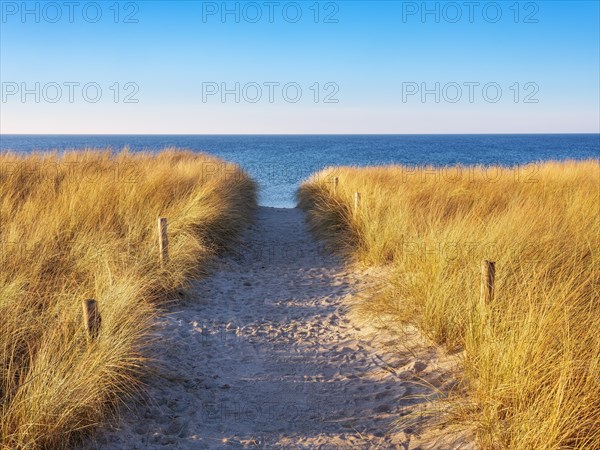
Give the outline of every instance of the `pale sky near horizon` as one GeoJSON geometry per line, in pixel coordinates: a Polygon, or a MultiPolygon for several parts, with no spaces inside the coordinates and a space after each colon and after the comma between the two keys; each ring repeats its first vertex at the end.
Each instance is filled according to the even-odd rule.
{"type": "Polygon", "coordinates": [[[600,133],[600,10],[598,1],[569,1],[429,2],[377,1],[224,2],[178,1],[23,2],[2,0],[0,26],[0,133],[115,134],[456,133],[600,133]]]}

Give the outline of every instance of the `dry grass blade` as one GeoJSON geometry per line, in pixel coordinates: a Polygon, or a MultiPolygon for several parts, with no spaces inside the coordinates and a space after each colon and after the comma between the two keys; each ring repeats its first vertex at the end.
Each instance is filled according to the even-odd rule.
{"type": "Polygon", "coordinates": [[[417,168],[397,166],[362,168],[344,167],[326,169],[305,182],[298,191],[299,205],[307,211],[311,228],[332,246],[352,256],[358,264],[391,266],[389,287],[358,307],[375,319],[378,313],[396,317],[398,322],[415,322],[428,337],[452,350],[465,350],[465,383],[472,411],[465,419],[478,425],[478,440],[482,448],[527,449],[600,449],[600,275],[600,165],[597,160],[553,162],[517,167],[475,167],[417,168]],[[496,262],[495,289],[492,300],[479,306],[481,261],[485,259],[496,262]],[[361,192],[361,208],[353,215],[354,192],[361,192]],[[325,181],[335,175],[339,181],[334,192],[325,181]]]}
{"type": "Polygon", "coordinates": [[[251,218],[256,205],[256,186],[240,168],[209,156],[170,149],[157,154],[85,150],[76,152],[22,155],[4,152],[0,158],[0,448],[61,448],[107,417],[121,401],[135,393],[139,385],[139,375],[147,369],[145,348],[149,343],[153,319],[161,302],[177,300],[175,290],[185,286],[190,279],[206,273],[206,263],[221,249],[229,245],[251,218]],[[86,299],[96,299],[102,320],[100,329],[88,343],[82,320],[82,302],[86,299]],[[169,262],[161,268],[156,225],[159,216],[169,219],[169,262]]]}

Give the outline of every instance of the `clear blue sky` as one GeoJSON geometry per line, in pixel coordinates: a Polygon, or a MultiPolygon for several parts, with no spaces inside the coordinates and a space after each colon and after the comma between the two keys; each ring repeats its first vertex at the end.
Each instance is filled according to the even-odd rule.
{"type": "Polygon", "coordinates": [[[470,10],[467,2],[425,2],[430,12],[423,17],[423,2],[378,1],[298,2],[103,1],[69,6],[68,2],[28,2],[23,12],[22,2],[1,1],[2,17],[0,24],[0,79],[2,86],[0,129],[2,133],[456,133],[600,132],[599,1],[480,2],[470,10]],[[221,97],[222,88],[234,91],[239,82],[239,104],[234,93],[221,97]],[[233,12],[222,17],[223,5],[233,12]],[[103,91],[95,104],[97,86],[103,91]],[[422,88],[432,91],[422,98],[422,88]],[[23,88],[33,92],[23,97],[23,88]]]}

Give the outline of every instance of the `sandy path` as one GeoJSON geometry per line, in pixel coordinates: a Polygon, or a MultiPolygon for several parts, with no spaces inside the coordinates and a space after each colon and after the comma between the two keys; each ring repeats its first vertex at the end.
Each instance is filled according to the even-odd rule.
{"type": "MultiPolygon", "coordinates": [[[[301,210],[261,208],[256,223],[248,233],[243,251],[220,261],[213,276],[197,284],[194,299],[181,304],[159,323],[159,340],[156,356],[160,364],[158,372],[147,379],[149,399],[127,411],[116,429],[100,433],[95,447],[129,449],[162,448],[202,449],[211,448],[417,448],[418,440],[406,429],[392,432],[393,421],[417,408],[422,400],[413,396],[429,391],[417,383],[421,377],[439,380],[438,356],[435,349],[421,346],[411,349],[399,348],[389,354],[377,354],[371,335],[353,325],[346,312],[353,297],[376,279],[368,273],[350,273],[335,258],[321,254],[318,245],[308,233],[301,210]]],[[[376,339],[395,339],[379,332],[376,339]]]]}

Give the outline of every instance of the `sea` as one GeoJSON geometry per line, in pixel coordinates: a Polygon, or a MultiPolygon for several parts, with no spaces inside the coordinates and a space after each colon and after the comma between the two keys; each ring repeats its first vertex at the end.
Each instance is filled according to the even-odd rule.
{"type": "Polygon", "coordinates": [[[580,159],[600,159],[600,134],[511,134],[443,135],[16,135],[0,134],[0,152],[60,151],[87,148],[119,150],[126,147],[133,151],[157,152],[164,148],[173,147],[208,153],[241,165],[260,185],[259,203],[264,206],[289,208],[296,206],[295,193],[300,183],[314,172],[329,166],[341,165],[362,166],[401,164],[409,166],[483,165],[502,165],[507,166],[551,160],[580,159]]]}

